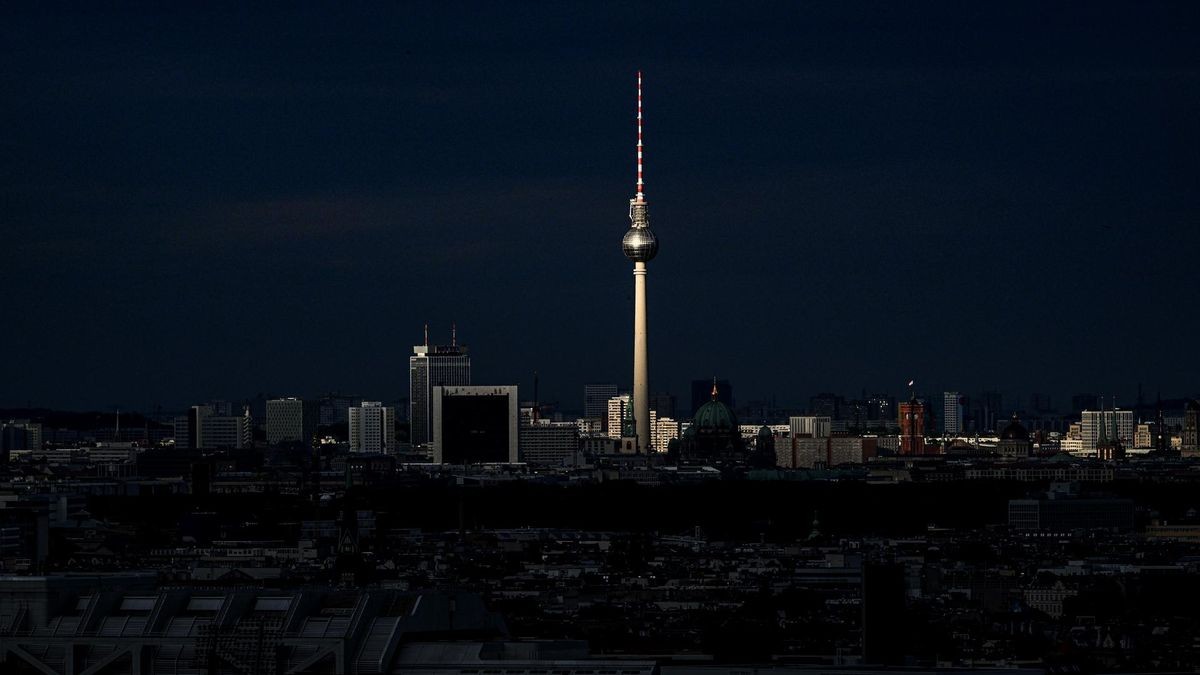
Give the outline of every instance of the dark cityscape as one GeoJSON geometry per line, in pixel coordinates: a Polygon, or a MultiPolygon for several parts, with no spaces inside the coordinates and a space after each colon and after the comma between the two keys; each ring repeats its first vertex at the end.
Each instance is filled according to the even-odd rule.
{"type": "Polygon", "coordinates": [[[0,278],[8,321],[0,341],[0,674],[813,675],[1069,675],[1200,672],[1200,330],[1195,263],[1200,249],[1200,5],[1192,3],[565,3],[316,5],[11,5],[0,9],[0,278]]]}

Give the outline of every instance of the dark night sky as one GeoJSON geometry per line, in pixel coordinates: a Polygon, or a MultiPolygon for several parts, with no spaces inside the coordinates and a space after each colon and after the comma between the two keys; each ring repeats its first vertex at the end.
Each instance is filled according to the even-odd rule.
{"type": "Polygon", "coordinates": [[[454,319],[473,352],[476,383],[523,383],[539,369],[544,396],[577,408],[583,381],[631,379],[632,276],[619,248],[633,186],[634,72],[646,71],[647,199],[662,248],[649,276],[652,388],[686,395],[686,381],[715,374],[733,380],[739,400],[770,395],[797,403],[816,391],[901,390],[910,376],[926,387],[1068,394],[1074,391],[1196,393],[1200,219],[1200,4],[976,3],[636,4],[490,3],[450,11],[408,3],[361,10],[90,12],[0,10],[0,265],[5,321],[0,337],[0,405],[171,407],[206,399],[338,390],[386,400],[407,394],[407,356],[426,319],[443,341],[454,319]]]}

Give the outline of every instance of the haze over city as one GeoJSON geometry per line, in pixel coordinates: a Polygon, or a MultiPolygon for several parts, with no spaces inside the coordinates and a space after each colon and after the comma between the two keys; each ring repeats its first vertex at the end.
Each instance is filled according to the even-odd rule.
{"type": "Polygon", "coordinates": [[[735,382],[740,397],[799,403],[817,391],[900,393],[913,377],[921,388],[1049,393],[1064,404],[1071,393],[1195,395],[1191,352],[1200,321],[1190,303],[1200,242],[1200,77],[1195,4],[959,3],[714,6],[603,3],[443,8],[436,4],[276,12],[174,5],[142,12],[5,7],[0,18],[7,103],[0,112],[0,275],[12,324],[1,334],[0,405],[87,408],[181,406],[198,400],[338,390],[383,398],[405,395],[407,358],[426,321],[442,343],[453,321],[472,350],[477,381],[531,383],[538,370],[542,398],[577,408],[582,382],[602,380],[629,385],[631,283],[619,246],[632,186],[633,73],[645,72],[647,185],[653,226],[663,246],[649,273],[651,388],[684,396],[689,380],[717,375],[735,382]]]}

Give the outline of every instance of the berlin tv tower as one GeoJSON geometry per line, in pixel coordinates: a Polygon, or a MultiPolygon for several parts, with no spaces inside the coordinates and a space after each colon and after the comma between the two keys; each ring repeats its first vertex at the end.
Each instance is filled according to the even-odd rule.
{"type": "Polygon", "coordinates": [[[624,255],[634,262],[635,299],[634,316],[634,366],[632,404],[638,452],[650,452],[650,427],[648,372],[646,279],[647,270],[646,263],[655,257],[658,250],[658,240],[649,227],[643,180],[642,95],[642,78],[640,70],[637,74],[637,176],[635,197],[630,200],[629,208],[630,228],[622,238],[622,248],[624,255]]]}

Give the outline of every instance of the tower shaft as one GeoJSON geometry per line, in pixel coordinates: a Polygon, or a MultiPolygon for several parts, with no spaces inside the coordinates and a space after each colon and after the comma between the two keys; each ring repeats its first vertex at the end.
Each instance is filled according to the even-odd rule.
{"type": "Polygon", "coordinates": [[[648,372],[647,307],[646,280],[647,269],[645,262],[635,262],[634,267],[635,294],[634,323],[634,362],[632,403],[637,442],[639,452],[650,452],[650,422],[648,372]]]}

